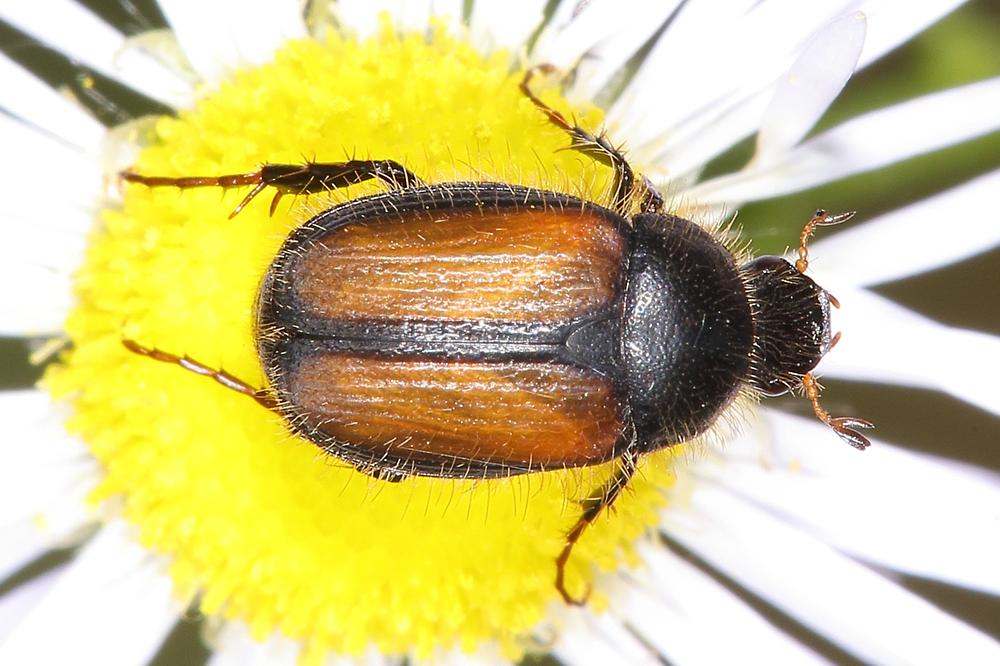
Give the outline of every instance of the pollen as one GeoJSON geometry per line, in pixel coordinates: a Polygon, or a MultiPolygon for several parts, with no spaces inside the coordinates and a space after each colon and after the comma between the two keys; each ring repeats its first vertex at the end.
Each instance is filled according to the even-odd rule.
{"type": "MultiPolygon", "coordinates": [[[[246,623],[258,639],[277,633],[302,642],[305,663],[317,663],[330,653],[358,655],[373,648],[387,655],[429,656],[440,650],[490,648],[516,659],[562,603],[554,585],[555,561],[586,497],[608,477],[610,466],[487,480],[456,480],[411,477],[397,484],[375,481],[291,434],[280,418],[246,397],[176,366],[134,355],[121,344],[124,338],[194,359],[260,387],[265,381],[255,349],[254,310],[258,285],[285,236],[313,213],[341,201],[381,190],[375,182],[328,194],[283,199],[272,217],[264,194],[228,220],[247,190],[152,188],[125,184],[123,200],[102,210],[75,282],[76,305],[65,326],[73,345],[48,372],[44,382],[53,395],[71,405],[70,429],[84,440],[104,471],[91,500],[119,507],[145,546],[169,559],[178,600],[199,599],[201,613],[246,623]]],[[[504,52],[485,56],[442,29],[404,36],[386,28],[363,43],[340,36],[289,43],[265,66],[238,71],[190,110],[158,120],[134,170],[156,175],[199,176],[252,172],[261,164],[365,158],[397,160],[429,183],[459,180],[505,181],[606,201],[611,173],[568,147],[567,135],[549,124],[517,90],[521,75],[504,52]]],[[[630,545],[654,522],[671,466],[649,455],[624,496],[587,531],[568,562],[567,579],[572,592],[635,560],[630,545]]],[[[589,128],[601,126],[597,108],[571,108],[550,85],[541,96],[589,128]]],[[[601,603],[600,584],[591,605],[601,603]]]]}

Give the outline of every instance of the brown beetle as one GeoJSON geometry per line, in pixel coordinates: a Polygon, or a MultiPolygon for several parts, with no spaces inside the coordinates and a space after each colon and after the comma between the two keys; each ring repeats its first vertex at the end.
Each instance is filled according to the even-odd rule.
{"type": "Polygon", "coordinates": [[[605,137],[592,135],[540,101],[529,88],[534,69],[521,82],[522,91],[553,123],[570,134],[574,148],[615,169],[613,196],[608,207],[563,194],[494,182],[455,182],[429,185],[392,160],[353,160],[339,163],[269,164],[250,174],[215,177],[154,177],[125,171],[123,179],[149,186],[254,186],[231,215],[235,215],[266,187],[275,191],[271,212],[282,195],[317,193],[371,179],[383,181],[391,191],[332,206],[293,231],[273,260],[258,292],[256,343],[269,385],[260,389],[192,360],[125,340],[132,351],[206,375],[278,412],[290,429],[372,477],[396,482],[410,475],[462,478],[489,478],[620,461],[616,472],[586,505],[557,560],[556,588],[568,603],[583,603],[566,593],[564,567],[580,534],[627,486],[641,454],[690,440],[707,431],[744,388],[771,396],[802,386],[818,416],[854,447],[864,449],[869,441],[855,430],[872,424],[857,418],[833,418],[818,404],[819,388],[810,372],[837,339],[830,334],[829,305],[837,302],[807,276],[806,241],[817,226],[840,223],[851,216],[818,212],[803,229],[796,265],[769,255],[739,267],[729,249],[697,224],[666,213],[663,200],[646,178],[637,178],[621,153],[605,137]]]}

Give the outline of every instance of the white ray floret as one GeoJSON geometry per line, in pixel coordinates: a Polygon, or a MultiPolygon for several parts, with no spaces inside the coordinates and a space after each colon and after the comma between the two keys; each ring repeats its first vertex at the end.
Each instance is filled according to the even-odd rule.
{"type": "MultiPolygon", "coordinates": [[[[864,565],[839,552],[835,548],[721,486],[693,483],[686,503],[675,501],[662,515],[671,536],[735,581],[863,660],[874,663],[948,663],[958,653],[966,663],[995,663],[1000,660],[1000,645],[994,639],[965,624],[864,565]]],[[[808,429],[801,436],[810,436],[808,429]]]]}
{"type": "Polygon", "coordinates": [[[230,621],[222,624],[218,631],[208,639],[214,651],[208,662],[208,666],[295,666],[299,661],[301,650],[299,642],[277,634],[260,641],[253,638],[245,624],[239,621],[230,621]]]}
{"type": "Polygon", "coordinates": [[[860,463],[857,452],[842,446],[824,445],[831,437],[828,429],[819,422],[765,409],[756,428],[725,446],[720,455],[707,457],[692,467],[695,483],[719,485],[803,531],[861,559],[894,570],[1000,595],[1000,496],[1000,478],[996,473],[930,456],[909,452],[876,439],[860,463]]]}
{"type": "Polygon", "coordinates": [[[262,64],[268,61],[276,49],[287,40],[306,36],[305,25],[297,3],[285,2],[268,2],[264,0],[218,0],[214,2],[193,3],[182,0],[161,0],[160,5],[166,18],[191,64],[205,82],[214,85],[238,68],[251,64],[262,64]]]}
{"type": "Polygon", "coordinates": [[[0,280],[18,287],[0,290],[0,335],[53,335],[61,331],[72,302],[71,275],[81,261],[85,245],[85,235],[93,223],[94,197],[101,191],[102,181],[99,164],[95,158],[6,116],[0,115],[0,141],[17,159],[0,160],[0,180],[7,190],[20,193],[5,203],[4,228],[5,238],[0,247],[0,280]]]}
{"type": "MultiPolygon", "coordinates": [[[[58,335],[73,304],[70,274],[61,267],[54,270],[28,257],[17,256],[13,249],[8,246],[0,250],[0,279],[16,278],[23,288],[7,289],[0,293],[0,336],[51,336],[58,335]]],[[[15,224],[29,224],[34,221],[11,217],[7,220],[15,224]]]]}
{"type": "Polygon", "coordinates": [[[692,199],[704,204],[744,202],[786,194],[868,171],[965,141],[1000,129],[1000,77],[928,95],[854,118],[803,143],[779,158],[762,165],[751,165],[743,171],[709,180],[694,187],[689,193],[692,199]]]}
{"type": "Polygon", "coordinates": [[[544,17],[545,0],[521,0],[513,12],[510,5],[497,2],[474,2],[469,20],[469,32],[471,41],[484,52],[504,48],[516,51],[522,48],[544,17]]]}
{"type": "Polygon", "coordinates": [[[0,420],[5,426],[5,446],[0,447],[0,544],[0,581],[52,548],[71,545],[83,536],[82,531],[97,518],[87,508],[86,496],[99,476],[98,466],[84,446],[66,433],[62,420],[55,415],[50,397],[38,390],[0,391],[0,420]],[[45,446],[36,445],[40,440],[45,446]]]}
{"type": "Polygon", "coordinates": [[[810,245],[810,268],[820,274],[835,274],[838,282],[852,286],[869,286],[909,277],[960,261],[1000,246],[1000,217],[996,212],[997,194],[1000,190],[1000,169],[975,178],[961,185],[860,224],[847,227],[810,245]]]}
{"type": "Polygon", "coordinates": [[[996,390],[996,378],[1000,372],[1000,336],[943,325],[864,289],[851,288],[832,280],[822,283],[841,300],[843,307],[835,313],[833,322],[836,329],[846,331],[836,350],[825,358],[820,368],[823,374],[846,379],[888,383],[939,390],[1000,416],[1000,391],[996,390]]]}
{"type": "Polygon", "coordinates": [[[818,37],[807,41],[804,49],[786,73],[779,80],[758,132],[756,150],[752,162],[755,166],[760,167],[778,159],[802,140],[840,93],[855,69],[865,41],[867,22],[865,15],[857,12],[835,21],[826,27],[818,37]]]}
{"type": "Polygon", "coordinates": [[[50,47],[152,98],[174,107],[187,107],[193,101],[190,84],[173,69],[137,49],[128,49],[125,37],[81,5],[57,0],[10,0],[4,7],[4,18],[13,25],[50,47]]]}
{"type": "Polygon", "coordinates": [[[131,666],[148,662],[180,615],[182,608],[171,596],[172,583],[166,572],[165,562],[151,554],[136,542],[131,528],[122,521],[114,520],[104,525],[98,535],[85,545],[57,582],[18,624],[0,648],[0,664],[47,664],[76,663],[83,655],[100,656],[101,663],[110,666],[131,666]],[[58,627],[58,636],[53,636],[53,629],[58,627]]]}
{"type": "Polygon", "coordinates": [[[17,158],[0,160],[0,174],[5,190],[18,192],[22,196],[9,198],[4,205],[4,210],[22,213],[33,213],[35,217],[48,217],[49,206],[56,206],[56,212],[76,211],[75,218],[60,220],[60,224],[83,230],[90,227],[95,196],[102,190],[102,175],[95,157],[96,151],[86,151],[60,140],[56,135],[29,127],[16,119],[0,114],[0,145],[17,158]]]}
{"type": "Polygon", "coordinates": [[[392,24],[400,29],[420,31],[426,29],[432,17],[457,26],[462,15],[462,0],[419,0],[412,2],[400,0],[345,0],[332,5],[330,9],[337,23],[348,28],[351,32],[361,38],[370,37],[376,33],[382,16],[388,17],[392,24]]]}
{"type": "Polygon", "coordinates": [[[637,3],[627,11],[623,11],[621,4],[615,0],[596,0],[590,3],[582,5],[578,14],[571,12],[572,3],[563,3],[541,35],[532,54],[533,62],[553,64],[564,70],[578,67],[568,92],[570,99],[591,101],[629,59],[661,26],[680,4],[678,0],[653,3],[637,3]]]}
{"type": "Polygon", "coordinates": [[[721,584],[673,552],[658,545],[645,542],[639,548],[644,567],[626,577],[630,582],[621,604],[616,604],[616,613],[620,615],[671,663],[688,664],[730,664],[743,662],[749,654],[758,663],[801,664],[825,663],[822,659],[790,638],[721,584]]]}
{"type": "Polygon", "coordinates": [[[0,646],[4,643],[22,618],[30,612],[60,579],[65,572],[67,564],[60,564],[22,583],[0,597],[0,646]]]}
{"type": "MultiPolygon", "coordinates": [[[[759,125],[773,94],[773,81],[749,97],[740,89],[731,90],[711,113],[692,116],[690,123],[671,124],[666,116],[650,117],[650,133],[644,144],[632,143],[633,153],[643,161],[660,165],[660,170],[671,178],[678,178],[698,171],[705,163],[754,131],[759,125]],[[659,120],[660,127],[656,129],[654,120],[659,120]]],[[[862,69],[960,4],[958,0],[928,1],[914,11],[913,3],[877,0],[873,2],[842,2],[808,6],[819,13],[826,12],[825,24],[841,16],[860,11],[868,17],[868,31],[857,69],[862,69]]],[[[675,53],[659,64],[668,68],[671,62],[693,62],[691,68],[698,68],[696,43],[691,53],[686,49],[675,49],[675,53]]],[[[659,89],[662,105],[674,104],[679,88],[661,86],[657,88],[642,87],[641,93],[652,96],[659,89]]],[[[787,26],[782,15],[775,23],[780,34],[762,35],[763,39],[786,41],[797,37],[794,31],[784,30],[787,26]]],[[[617,117],[617,108],[633,104],[626,93],[609,114],[613,118],[617,117]]],[[[669,31],[654,52],[667,42],[669,31]]],[[[813,34],[812,40],[821,38],[822,32],[813,34]]],[[[654,61],[646,63],[655,73],[654,61]]],[[[774,76],[775,81],[784,72],[778,71],[774,76]]],[[[739,55],[727,50],[734,59],[739,55]]]]}
{"type": "Polygon", "coordinates": [[[824,11],[814,11],[812,2],[806,12],[804,5],[786,0],[773,0],[762,4],[738,2],[720,12],[717,3],[698,3],[682,8],[674,25],[670,26],[633,81],[629,89],[611,108],[609,114],[630,140],[635,150],[642,150],[648,142],[657,142],[669,130],[671,140],[694,129],[728,104],[725,100],[742,98],[773,83],[786,69],[807,37],[828,21],[824,11]],[[669,86],[660,79],[664,72],[670,72],[669,86]],[[704,25],[702,30],[687,28],[691,23],[704,25]],[[703,38],[708,30],[713,34],[711,39],[703,38]]]}
{"type": "Polygon", "coordinates": [[[105,128],[76,103],[51,88],[5,56],[0,53],[0,80],[4,81],[0,89],[0,108],[20,119],[25,123],[45,131],[65,143],[87,152],[95,153],[105,133],[105,128]]]}
{"type": "Polygon", "coordinates": [[[622,622],[608,615],[595,615],[583,609],[567,609],[565,613],[565,624],[561,629],[558,639],[552,647],[552,653],[563,663],[578,666],[602,666],[615,663],[626,663],[638,666],[655,666],[660,663],[657,653],[625,628],[622,622]]]}

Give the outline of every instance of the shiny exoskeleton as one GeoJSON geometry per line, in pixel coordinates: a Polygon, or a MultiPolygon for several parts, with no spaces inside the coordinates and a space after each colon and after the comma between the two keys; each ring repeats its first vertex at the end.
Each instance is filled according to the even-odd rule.
{"type": "Polygon", "coordinates": [[[806,240],[816,227],[848,219],[819,211],[803,230],[796,265],[778,257],[762,257],[741,266],[723,243],[699,225],[665,212],[663,200],[607,140],[573,125],[531,93],[529,70],[521,89],[551,122],[571,134],[573,147],[615,168],[615,183],[609,206],[554,192],[495,182],[455,182],[426,185],[402,165],[387,159],[266,166],[246,175],[173,178],[124,173],[124,179],[152,186],[254,186],[233,216],[266,187],[275,191],[271,212],[282,194],[311,194],[375,178],[390,186],[390,192],[337,204],[294,230],[276,255],[258,291],[257,349],[269,383],[262,390],[192,360],[125,340],[131,350],[205,374],[278,412],[292,430],[375,478],[396,482],[410,475],[487,478],[620,461],[617,471],[582,512],[557,560],[557,588],[567,602],[580,603],[566,592],[562,572],[573,546],[588,524],[616,499],[633,474],[640,454],[691,440],[706,432],[741,392],[775,395],[802,386],[819,417],[857,449],[869,444],[855,429],[871,425],[860,419],[831,417],[818,403],[819,389],[810,372],[833,344],[828,320],[832,298],[807,276],[806,240]]]}

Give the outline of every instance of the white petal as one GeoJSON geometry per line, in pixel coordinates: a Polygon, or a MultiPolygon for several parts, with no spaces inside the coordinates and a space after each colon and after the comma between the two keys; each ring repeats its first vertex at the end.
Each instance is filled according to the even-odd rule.
{"type": "Polygon", "coordinates": [[[1000,483],[1000,476],[988,471],[921,454],[911,453],[877,440],[862,454],[842,444],[824,424],[772,410],[762,410],[759,427],[726,445],[724,453],[698,462],[693,469],[697,482],[720,485],[787,522],[855,556],[890,569],[1000,595],[1000,483]]]}
{"type": "Polygon", "coordinates": [[[429,0],[418,0],[401,3],[393,11],[391,17],[394,25],[403,30],[417,31],[417,32],[425,30],[428,26],[433,7],[429,0]]]}
{"type": "Polygon", "coordinates": [[[444,20],[446,25],[455,26],[460,24],[462,16],[462,0],[422,0],[411,2],[396,0],[343,0],[330,7],[337,23],[347,28],[361,38],[369,37],[376,33],[382,16],[388,17],[392,24],[399,29],[419,32],[427,29],[433,16],[436,20],[444,20]]]}
{"type": "Polygon", "coordinates": [[[676,502],[664,513],[664,526],[671,536],[731,578],[863,660],[875,663],[949,663],[959,654],[964,663],[1000,663],[1000,644],[865,566],[842,555],[819,540],[717,486],[695,483],[687,507],[676,502]]]}
{"type": "MultiPolygon", "coordinates": [[[[569,68],[578,65],[578,71],[568,95],[575,100],[592,99],[619,70],[634,53],[653,35],[676,8],[680,0],[632,5],[625,12],[617,0],[596,0],[582,6],[578,14],[569,13],[568,17],[555,16],[540,36],[532,57],[533,61],[554,64],[561,68],[569,68]]],[[[564,2],[559,8],[572,8],[574,3],[564,2]]]]}
{"type": "Polygon", "coordinates": [[[404,9],[406,3],[401,0],[342,0],[331,7],[337,18],[338,22],[354,31],[357,36],[361,38],[369,37],[377,31],[380,17],[383,13],[391,17],[396,16],[404,9]]]}
{"type": "Polygon", "coordinates": [[[857,117],[805,142],[779,160],[763,166],[751,166],[744,171],[703,182],[688,192],[692,199],[703,204],[751,201],[797,191],[877,168],[952,145],[1000,129],[1000,77],[922,97],[857,117]]]}
{"type": "Polygon", "coordinates": [[[216,83],[238,68],[268,62],[277,48],[287,40],[306,37],[305,25],[296,2],[267,2],[263,0],[220,0],[213,2],[190,3],[184,0],[161,0],[160,5],[182,48],[193,66],[207,82],[216,83]]]}
{"type": "Polygon", "coordinates": [[[66,565],[60,565],[19,585],[0,597],[0,645],[4,642],[19,620],[31,610],[49,591],[66,569],[66,565]]]}
{"type": "Polygon", "coordinates": [[[430,25],[432,19],[439,21],[443,19],[446,25],[455,26],[461,24],[462,12],[462,0],[423,0],[418,2],[406,2],[400,9],[400,14],[393,17],[402,27],[415,31],[423,31],[430,25]]]}
{"type": "Polygon", "coordinates": [[[254,639],[245,625],[238,621],[227,621],[217,635],[212,638],[213,653],[208,662],[208,666],[294,666],[299,662],[300,644],[292,639],[276,634],[260,642],[254,639]]]}
{"type": "MultiPolygon", "coordinates": [[[[715,83],[716,93],[722,93],[721,83],[717,77],[723,55],[712,48],[739,35],[738,27],[755,4],[755,0],[738,0],[734,2],[719,3],[696,1],[687,2],[678,12],[650,52],[626,89],[608,111],[608,119],[622,139],[627,138],[633,151],[640,150],[645,143],[660,138],[679,124],[688,111],[700,110],[715,83]]],[[[731,56],[729,49],[724,49],[726,57],[731,56]]]]}
{"type": "MultiPolygon", "coordinates": [[[[398,662],[392,657],[382,655],[376,648],[370,647],[361,657],[351,656],[330,656],[323,662],[323,666],[394,666],[398,662]]],[[[423,666],[422,662],[416,661],[414,666],[423,666]]],[[[436,665],[442,662],[430,661],[436,665]]],[[[264,666],[271,666],[267,662],[264,666]]]]}
{"type": "Polygon", "coordinates": [[[997,216],[988,213],[994,209],[1000,186],[1000,169],[944,192],[896,210],[864,224],[852,225],[830,237],[812,244],[810,248],[810,265],[825,274],[834,274],[839,282],[853,286],[868,286],[900,279],[932,270],[987,251],[1000,245],[1000,226],[997,216]]]}
{"type": "Polygon", "coordinates": [[[833,325],[844,333],[839,345],[827,355],[819,367],[821,373],[829,376],[864,381],[882,382],[939,390],[1000,416],[1000,396],[995,379],[1000,373],[1000,337],[943,325],[870,292],[838,283],[831,277],[817,277],[817,281],[839,298],[843,308],[833,313],[833,325]]]}
{"type": "Polygon", "coordinates": [[[11,336],[45,336],[58,334],[73,303],[71,292],[71,279],[62,272],[57,273],[36,265],[18,262],[0,266],[0,280],[16,279],[23,286],[19,290],[9,289],[0,290],[0,335],[11,336]]]}
{"type": "MultiPolygon", "coordinates": [[[[79,208],[89,210],[102,185],[101,174],[93,152],[82,151],[11,117],[0,114],[0,143],[10,155],[15,155],[16,159],[0,160],[0,178],[8,192],[16,192],[17,196],[8,196],[3,210],[33,210],[38,218],[51,216],[46,207],[55,198],[79,208]],[[57,168],[60,176],[58,184],[53,182],[52,171],[57,168]],[[58,197],[51,196],[54,188],[58,190],[58,197]]],[[[81,219],[73,220],[74,225],[81,225],[81,219]]]]}
{"type": "Polygon", "coordinates": [[[171,580],[165,573],[165,563],[132,541],[130,528],[122,522],[115,521],[106,525],[81,551],[58,582],[19,624],[0,648],[0,664],[52,664],[97,661],[108,666],[133,666],[147,661],[155,653],[183,610],[171,596],[171,580]]]}
{"type": "Polygon", "coordinates": [[[5,56],[0,53],[0,80],[3,84],[0,88],[0,108],[79,149],[96,153],[104,133],[103,126],[78,105],[57,92],[5,56]]]}
{"type": "MultiPolygon", "coordinates": [[[[748,97],[739,97],[734,93],[691,120],[687,127],[673,127],[665,121],[658,131],[651,134],[648,145],[634,146],[633,153],[647,162],[662,164],[665,172],[675,179],[695,171],[714,157],[753,132],[759,125],[764,112],[773,94],[773,84],[748,97]]],[[[919,9],[912,3],[895,0],[871,0],[866,2],[854,2],[839,8],[843,11],[828,14],[829,19],[849,11],[860,11],[868,17],[868,32],[858,68],[863,68],[959,5],[964,0],[931,0],[919,3],[919,9]]],[[[680,94],[676,88],[663,90],[660,106],[649,106],[654,109],[670,104],[672,97],[680,94]]],[[[674,62],[686,61],[682,52],[677,54],[674,62]]],[[[803,3],[804,7],[813,8],[813,3],[803,3]]]]}
{"type": "Polygon", "coordinates": [[[75,465],[95,465],[85,446],[65,431],[61,415],[62,407],[54,404],[48,394],[36,389],[0,391],[0,423],[4,424],[4,445],[0,449],[0,510],[3,515],[31,515],[38,510],[37,506],[26,506],[14,500],[35,485],[44,484],[46,479],[60,477],[75,465]],[[21,483],[24,489],[16,488],[21,483]]]}
{"type": "MultiPolygon", "coordinates": [[[[416,666],[509,666],[510,660],[502,656],[496,644],[486,644],[480,646],[471,654],[459,648],[453,648],[448,650],[436,649],[428,659],[416,659],[412,657],[408,660],[416,666]]],[[[371,648],[364,656],[365,664],[372,666],[389,666],[398,662],[395,659],[378,654],[377,650],[371,648]]],[[[334,661],[330,666],[357,666],[357,659],[352,657],[345,657],[334,661]]]]}
{"type": "MultiPolygon", "coordinates": [[[[20,288],[0,290],[0,335],[47,335],[60,331],[72,301],[70,276],[82,260],[85,235],[92,225],[92,206],[102,187],[100,168],[93,154],[59,140],[11,117],[0,113],[0,142],[16,159],[0,160],[0,180],[10,192],[18,194],[9,197],[0,216],[0,278],[7,284],[18,284],[20,288]],[[53,183],[51,175],[54,165],[58,165],[61,182],[53,183]],[[52,197],[53,189],[58,189],[58,197],[52,197]]],[[[29,83],[43,85],[28,74],[29,83]]]]}
{"type": "Polygon", "coordinates": [[[19,216],[5,215],[2,228],[3,245],[0,245],[0,265],[11,262],[26,263],[33,263],[52,271],[60,271],[68,275],[81,263],[85,247],[85,234],[80,230],[69,230],[64,227],[73,224],[73,220],[59,219],[52,220],[53,224],[45,224],[50,221],[44,218],[39,220],[37,215],[30,219],[25,219],[19,216]]]}
{"type": "Polygon", "coordinates": [[[664,47],[655,49],[621,101],[612,108],[612,114],[635,147],[642,149],[650,142],[659,145],[667,133],[664,149],[710,131],[715,120],[728,109],[741,104],[762,90],[769,89],[788,68],[815,32],[846,12],[850,4],[847,0],[821,0],[805,3],[788,0],[772,0],[749,7],[742,1],[735,3],[737,11],[747,11],[741,17],[731,10],[718,12],[716,2],[705,8],[698,5],[690,9],[709,13],[709,23],[697,31],[675,37],[675,33],[685,28],[681,23],[688,9],[683,10],[661,39],[664,47]],[[664,72],[669,72],[669,78],[664,81],[664,72]]]}
{"type": "Polygon", "coordinates": [[[644,543],[639,550],[646,567],[634,573],[634,581],[624,599],[615,598],[614,609],[622,608],[626,620],[649,644],[656,647],[669,663],[688,664],[734,664],[744,662],[747,655],[753,655],[754,662],[778,664],[805,664],[825,662],[778,629],[723,586],[701,571],[666,548],[644,543]],[[720,631],[724,633],[724,640],[720,640],[720,631]]]}
{"type": "Polygon", "coordinates": [[[462,13],[463,0],[430,0],[431,8],[431,15],[437,17],[443,17],[450,18],[456,21],[460,21],[462,13]]]}
{"type": "Polygon", "coordinates": [[[506,48],[516,53],[523,48],[527,40],[544,18],[545,0],[524,0],[518,3],[515,11],[505,3],[495,2],[487,0],[480,0],[474,3],[469,22],[471,39],[482,50],[487,52],[500,48],[506,48]]]}
{"type": "Polygon", "coordinates": [[[552,647],[552,654],[558,658],[561,663],[577,666],[602,666],[621,663],[632,664],[639,666],[655,666],[661,663],[653,652],[627,630],[619,621],[607,614],[595,614],[587,610],[575,609],[567,609],[565,613],[567,621],[556,642],[552,647]]]}
{"type": "Polygon", "coordinates": [[[663,137],[648,145],[639,147],[631,153],[649,163],[660,165],[657,180],[668,186],[675,181],[693,181],[700,177],[700,171],[707,162],[750,134],[758,127],[773,95],[773,87],[769,86],[747,99],[734,100],[705,113],[711,116],[711,121],[704,124],[699,131],[688,134],[686,138],[674,139],[667,128],[663,137]]]}
{"type": "Polygon", "coordinates": [[[839,94],[855,69],[865,40],[866,20],[862,13],[853,13],[834,22],[812,38],[787,73],[779,80],[758,134],[754,160],[758,167],[774,161],[801,141],[839,94]]]}
{"type": "Polygon", "coordinates": [[[12,0],[4,4],[2,12],[5,20],[56,50],[157,100],[175,107],[190,105],[193,93],[187,82],[156,60],[140,52],[130,51],[127,60],[122,59],[127,42],[124,36],[79,4],[57,0],[12,0]]]}
{"type": "Polygon", "coordinates": [[[0,289],[0,335],[23,336],[57,335],[61,331],[67,315],[73,304],[72,273],[80,264],[84,251],[84,234],[82,230],[69,228],[87,218],[81,211],[68,206],[63,200],[48,208],[40,208],[38,202],[45,199],[31,198],[35,210],[28,212],[13,210],[4,214],[0,226],[0,279],[9,284],[19,284],[18,289],[0,289]]]}
{"type": "Polygon", "coordinates": [[[55,414],[48,396],[38,390],[0,391],[0,420],[5,426],[5,443],[0,449],[0,544],[0,579],[36,558],[51,548],[73,542],[95,518],[87,507],[86,498],[98,477],[98,466],[82,445],[66,433],[55,414]]]}
{"type": "Polygon", "coordinates": [[[34,528],[30,521],[15,523],[0,524],[0,543],[4,544],[0,552],[0,580],[4,579],[21,569],[53,548],[55,544],[53,540],[34,528]]]}
{"type": "Polygon", "coordinates": [[[631,23],[631,13],[624,11],[612,0],[595,0],[579,7],[579,12],[570,12],[566,18],[561,15],[574,6],[571,2],[561,3],[559,15],[553,16],[549,23],[539,36],[535,49],[532,54],[534,61],[545,63],[550,63],[562,68],[573,66],[590,49],[602,39],[614,34],[631,23]]]}

